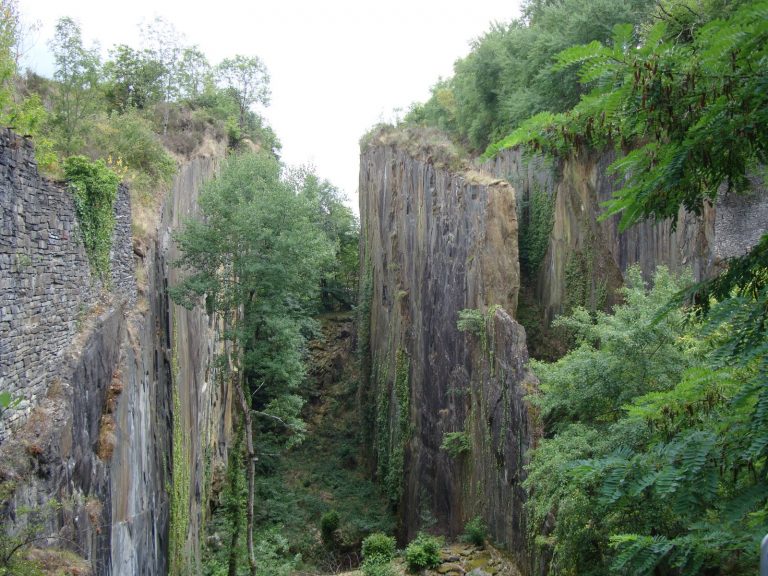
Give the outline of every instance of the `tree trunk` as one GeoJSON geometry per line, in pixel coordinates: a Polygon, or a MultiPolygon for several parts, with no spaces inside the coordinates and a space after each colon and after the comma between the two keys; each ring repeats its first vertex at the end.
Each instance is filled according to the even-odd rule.
{"type": "Polygon", "coordinates": [[[255,458],[251,414],[251,408],[244,391],[244,385],[241,371],[236,376],[236,387],[244,417],[246,440],[246,461],[248,486],[246,536],[250,570],[251,576],[256,576],[257,568],[254,550],[253,533],[254,508],[255,490],[255,458]]]}

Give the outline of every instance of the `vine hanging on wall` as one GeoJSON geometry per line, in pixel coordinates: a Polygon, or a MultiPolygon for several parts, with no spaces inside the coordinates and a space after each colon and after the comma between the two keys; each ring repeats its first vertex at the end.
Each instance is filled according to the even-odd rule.
{"type": "Polygon", "coordinates": [[[103,160],[92,161],[83,156],[71,156],[64,161],[64,172],[74,199],[83,241],[92,269],[104,282],[108,282],[109,266],[109,259],[115,222],[114,205],[120,180],[119,176],[109,168],[103,160]]]}

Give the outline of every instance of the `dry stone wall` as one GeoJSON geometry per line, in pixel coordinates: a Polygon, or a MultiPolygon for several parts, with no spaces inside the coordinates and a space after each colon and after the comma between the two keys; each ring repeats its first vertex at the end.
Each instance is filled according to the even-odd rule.
{"type": "MultiPolygon", "coordinates": [[[[19,424],[45,393],[50,383],[62,375],[61,370],[66,366],[63,357],[79,328],[84,317],[98,296],[101,286],[91,275],[88,260],[81,240],[73,200],[65,185],[42,178],[38,172],[32,141],[3,128],[0,132],[0,210],[3,214],[0,229],[0,389],[22,399],[21,409],[12,411],[0,424],[0,440],[7,435],[7,426],[19,424]]],[[[132,302],[136,293],[130,222],[130,193],[121,185],[115,205],[116,222],[111,259],[112,288],[115,294],[132,302]]]]}
{"type": "Polygon", "coordinates": [[[171,264],[178,256],[171,231],[196,214],[198,194],[203,183],[215,174],[224,145],[192,158],[181,168],[160,209],[158,221],[136,246],[131,236],[130,192],[121,185],[115,205],[116,222],[111,253],[110,284],[104,287],[92,277],[80,237],[72,198],[65,186],[39,177],[31,143],[7,130],[0,130],[0,208],[3,220],[0,229],[0,388],[24,399],[23,409],[6,412],[0,425],[0,479],[15,480],[14,506],[40,510],[53,498],[67,505],[46,520],[46,532],[59,547],[64,542],[88,561],[95,575],[160,575],[168,573],[169,529],[172,505],[181,511],[187,538],[179,543],[189,568],[200,565],[200,532],[212,474],[222,472],[232,428],[231,397],[227,384],[217,377],[211,361],[216,351],[216,325],[201,308],[189,311],[173,305],[167,291],[177,275],[171,264]],[[184,482],[188,500],[172,503],[167,487],[184,482]],[[183,438],[179,452],[172,449],[174,429],[183,438]]]}

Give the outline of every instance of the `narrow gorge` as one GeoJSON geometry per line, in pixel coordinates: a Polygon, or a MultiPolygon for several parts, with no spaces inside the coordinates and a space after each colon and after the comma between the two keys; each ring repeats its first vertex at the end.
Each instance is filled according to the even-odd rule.
{"type": "MultiPolygon", "coordinates": [[[[337,24],[333,7],[293,10],[296,14],[248,19],[253,30],[218,40],[223,48],[268,22],[300,57],[272,72],[258,56],[237,54],[214,64],[161,16],[141,27],[142,47],[85,48],[78,20],[62,16],[48,45],[55,72],[47,78],[20,66],[27,30],[16,0],[0,2],[0,576],[741,576],[768,571],[768,65],[767,0],[672,1],[523,0],[515,19],[492,25],[429,91],[429,99],[369,128],[359,141],[357,196],[325,179],[311,162],[295,165],[296,141],[356,172],[343,144],[357,105],[378,106],[364,72],[393,87],[406,81],[404,66],[427,56],[445,6],[419,22],[419,50],[396,62],[391,29],[380,43],[371,26],[337,24]],[[311,29],[324,37],[311,43],[319,55],[330,37],[365,56],[365,66],[342,74],[296,44],[311,29]],[[272,88],[281,99],[276,118],[300,94],[284,148],[267,118],[272,88]],[[303,33],[279,28],[294,19],[312,24],[303,33]],[[387,50],[381,62],[368,55],[380,44],[387,50]]],[[[205,12],[210,33],[224,9],[205,12]]]]}

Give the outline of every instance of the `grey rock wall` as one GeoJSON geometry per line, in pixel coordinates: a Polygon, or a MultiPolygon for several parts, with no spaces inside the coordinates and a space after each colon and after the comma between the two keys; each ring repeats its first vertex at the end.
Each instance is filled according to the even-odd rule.
{"type": "MultiPolygon", "coordinates": [[[[52,381],[63,376],[68,367],[62,358],[98,297],[102,286],[91,274],[87,257],[82,244],[72,197],[65,184],[48,181],[39,175],[31,141],[17,135],[8,129],[0,129],[0,210],[3,216],[0,231],[0,389],[22,399],[21,409],[11,412],[0,424],[0,440],[6,437],[8,425],[20,425],[45,393],[52,381]]],[[[136,290],[132,250],[130,193],[121,185],[115,205],[116,224],[111,257],[112,290],[118,297],[133,301],[136,290]]]]}
{"type": "MultiPolygon", "coordinates": [[[[170,500],[167,487],[184,479],[174,477],[173,456],[184,459],[190,501],[181,504],[189,520],[183,549],[189,567],[199,566],[200,532],[210,471],[223,466],[232,429],[229,388],[219,383],[210,362],[216,349],[216,327],[201,308],[189,312],[172,305],[167,290],[176,278],[171,263],[178,256],[170,232],[196,213],[196,202],[203,181],[213,176],[223,152],[193,158],[182,167],[162,207],[158,225],[146,241],[135,246],[131,234],[130,191],[121,185],[115,205],[116,224],[111,255],[110,286],[104,287],[92,278],[79,234],[72,198],[64,186],[39,177],[31,143],[7,130],[0,130],[0,206],[4,218],[0,230],[0,388],[25,399],[23,409],[10,412],[0,425],[0,480],[11,480],[16,487],[14,505],[44,509],[53,498],[66,504],[47,518],[45,545],[69,547],[90,562],[94,575],[162,575],[168,570],[170,500]],[[184,439],[181,455],[172,454],[174,424],[184,439]],[[179,373],[171,374],[174,357],[179,373]],[[180,402],[174,407],[174,390],[180,402]]],[[[16,516],[20,528],[24,516],[16,516]]]]}
{"type": "Polygon", "coordinates": [[[514,190],[504,182],[473,171],[452,171],[440,166],[428,149],[406,151],[406,146],[375,140],[362,150],[360,167],[361,261],[364,291],[363,309],[371,309],[360,332],[364,379],[360,395],[367,422],[376,423],[370,440],[380,480],[397,499],[401,538],[410,539],[431,517],[436,520],[435,528],[453,536],[461,532],[466,521],[480,514],[490,526],[492,537],[517,553],[523,568],[528,564],[522,508],[525,453],[537,436],[530,408],[522,398],[536,382],[525,366],[527,359],[524,329],[514,321],[519,281],[514,190]],[[462,333],[457,328],[458,312],[470,308],[480,310],[485,318],[482,334],[462,333]],[[469,452],[453,456],[440,447],[445,433],[464,432],[471,445],[469,452]],[[397,461],[402,447],[402,465],[397,461]]]}
{"type": "Polygon", "coordinates": [[[690,269],[695,279],[700,280],[716,274],[725,259],[746,253],[768,229],[768,194],[763,183],[754,178],[754,192],[748,196],[721,193],[716,206],[705,206],[698,217],[681,210],[675,229],[669,220],[660,223],[642,222],[621,233],[618,229],[619,215],[599,222],[601,204],[610,199],[621,183],[606,170],[616,156],[613,151],[599,152],[582,149],[565,158],[548,164],[538,157],[526,158],[519,149],[508,149],[483,165],[483,169],[512,183],[516,190],[522,228],[530,223],[530,213],[524,208],[531,205],[534,194],[546,194],[554,205],[554,219],[546,252],[537,273],[523,280],[533,289],[547,320],[562,312],[577,290],[586,305],[609,305],[614,301],[612,293],[621,284],[627,267],[638,265],[648,279],[658,265],[664,265],[676,272],[690,269]],[[574,287],[570,271],[580,271],[587,284],[574,287]]]}

